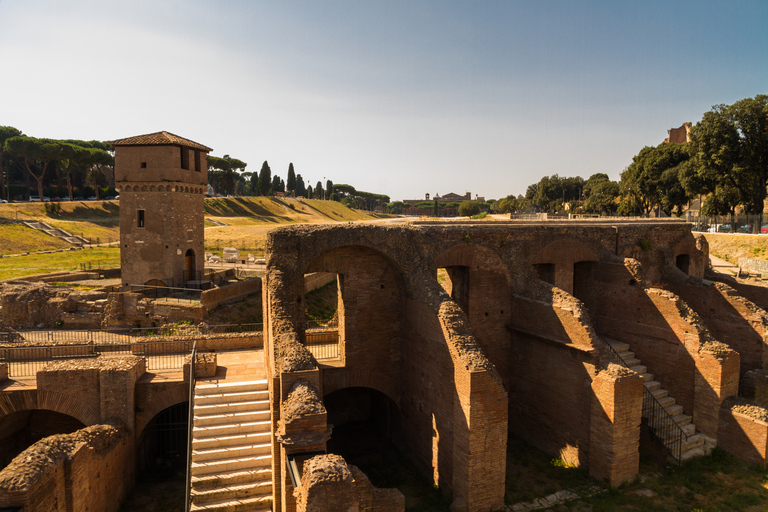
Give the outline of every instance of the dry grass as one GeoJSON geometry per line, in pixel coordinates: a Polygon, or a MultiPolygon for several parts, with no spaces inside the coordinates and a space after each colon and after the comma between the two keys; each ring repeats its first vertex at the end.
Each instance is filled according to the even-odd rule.
{"type": "Polygon", "coordinates": [[[710,254],[726,260],[734,264],[738,264],[738,257],[747,257],[765,260],[768,260],[768,236],[764,235],[738,234],[729,234],[707,233],[705,236],[709,245],[709,250],[710,254]]]}

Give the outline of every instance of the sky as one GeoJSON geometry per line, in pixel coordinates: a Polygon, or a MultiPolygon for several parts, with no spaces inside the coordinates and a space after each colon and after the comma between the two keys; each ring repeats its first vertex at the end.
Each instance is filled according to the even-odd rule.
{"type": "Polygon", "coordinates": [[[768,1],[646,0],[638,2],[584,0],[472,1],[338,1],[130,0],[0,0],[0,125],[11,125],[34,137],[110,140],[165,130],[213,148],[212,156],[230,155],[248,163],[247,171],[258,171],[266,159],[272,171],[285,179],[290,162],[309,185],[327,179],[398,200],[452,192],[495,199],[521,193],[545,175],[582,176],[605,173],[615,180],[643,147],[662,143],[668,129],[699,120],[711,107],[768,92],[768,1]]]}

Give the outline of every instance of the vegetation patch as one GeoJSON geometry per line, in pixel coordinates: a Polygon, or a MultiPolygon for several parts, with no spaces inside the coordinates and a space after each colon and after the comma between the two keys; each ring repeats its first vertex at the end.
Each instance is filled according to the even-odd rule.
{"type": "Polygon", "coordinates": [[[89,265],[91,269],[106,268],[115,268],[120,266],[120,249],[116,247],[98,247],[87,249],[40,254],[31,254],[24,256],[15,256],[0,258],[0,280],[22,277],[32,275],[65,271],[75,271],[80,270],[81,264],[89,265]]]}

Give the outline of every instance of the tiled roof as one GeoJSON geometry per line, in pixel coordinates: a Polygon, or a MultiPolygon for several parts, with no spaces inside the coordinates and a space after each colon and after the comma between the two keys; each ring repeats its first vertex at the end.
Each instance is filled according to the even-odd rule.
{"type": "Polygon", "coordinates": [[[196,142],[178,136],[166,131],[162,131],[149,134],[141,135],[110,141],[111,146],[133,146],[156,145],[179,145],[207,152],[213,151],[212,149],[196,142]]]}

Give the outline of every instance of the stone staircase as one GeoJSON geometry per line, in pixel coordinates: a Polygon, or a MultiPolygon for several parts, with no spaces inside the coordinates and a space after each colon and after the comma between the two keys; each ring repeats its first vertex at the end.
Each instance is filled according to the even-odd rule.
{"type": "MultiPolygon", "coordinates": [[[[654,377],[634,354],[627,343],[611,339],[605,339],[629,368],[642,376],[645,389],[653,396],[668,414],[668,416],[662,414],[660,418],[650,425],[654,429],[665,445],[670,450],[679,431],[672,423],[673,422],[683,430],[687,437],[682,443],[679,463],[695,457],[709,454],[716,445],[716,440],[704,434],[697,431],[690,415],[684,414],[683,407],[676,402],[654,377]]],[[[652,400],[644,395],[643,404],[644,413],[653,406],[646,401],[652,400]]]]}
{"type": "Polygon", "coordinates": [[[44,222],[24,221],[24,225],[30,228],[42,231],[51,236],[57,237],[62,239],[73,245],[79,245],[88,244],[89,241],[81,237],[68,233],[65,231],[51,226],[44,222]]]}
{"type": "Polygon", "coordinates": [[[271,426],[267,380],[213,383],[198,383],[195,387],[191,474],[191,487],[192,511],[219,512],[266,512],[272,510],[272,487],[271,426]]]}

